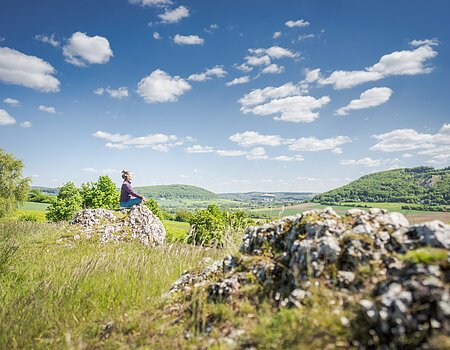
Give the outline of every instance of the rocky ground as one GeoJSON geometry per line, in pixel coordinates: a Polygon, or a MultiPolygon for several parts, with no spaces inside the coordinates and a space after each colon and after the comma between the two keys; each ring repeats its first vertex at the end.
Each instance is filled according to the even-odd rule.
{"type": "Polygon", "coordinates": [[[98,239],[104,243],[111,241],[118,242],[124,242],[132,240],[137,240],[146,245],[153,247],[164,244],[166,234],[165,229],[161,221],[144,205],[138,205],[131,208],[122,209],[118,211],[109,210],[100,208],[96,209],[86,209],[79,212],[70,223],[71,225],[70,231],[75,239],[98,239]]]}
{"type": "MultiPolygon", "coordinates": [[[[239,308],[239,300],[248,299],[249,293],[261,300],[268,300],[275,309],[286,308],[301,308],[311,302],[313,287],[322,286],[340,300],[335,309],[346,310],[351,317],[341,317],[342,326],[350,328],[350,337],[344,347],[398,349],[407,348],[446,348],[450,340],[450,226],[436,221],[411,226],[403,215],[379,209],[364,210],[354,209],[340,217],[330,208],[321,211],[310,211],[247,230],[239,253],[216,262],[201,271],[184,273],[171,289],[168,310],[178,310],[180,319],[191,313],[198,300],[198,295],[204,295],[207,303],[234,305],[239,308]]],[[[242,329],[227,329],[222,339],[239,347],[246,348],[242,329]]],[[[213,327],[224,327],[217,322],[209,324],[199,332],[206,337],[213,327]]]]}

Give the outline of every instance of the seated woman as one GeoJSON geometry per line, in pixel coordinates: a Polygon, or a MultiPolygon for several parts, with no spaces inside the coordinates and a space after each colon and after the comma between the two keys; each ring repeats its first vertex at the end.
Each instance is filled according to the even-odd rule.
{"type": "Polygon", "coordinates": [[[134,205],[138,205],[145,201],[144,197],[136,193],[131,185],[132,175],[129,171],[123,170],[122,173],[122,177],[124,180],[121,188],[120,203],[120,208],[128,208],[134,205]]]}

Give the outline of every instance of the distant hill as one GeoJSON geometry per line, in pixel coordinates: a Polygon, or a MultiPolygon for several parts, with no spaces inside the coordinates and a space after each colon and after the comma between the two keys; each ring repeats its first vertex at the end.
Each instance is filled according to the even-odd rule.
{"type": "Polygon", "coordinates": [[[366,175],[342,187],[321,194],[314,197],[314,201],[325,203],[335,202],[337,203],[344,202],[395,202],[410,203],[430,205],[450,205],[450,167],[439,169],[422,166],[422,167],[398,169],[380,172],[372,174],[366,175]]]}
{"type": "Polygon", "coordinates": [[[176,184],[174,185],[167,185],[149,186],[135,187],[135,190],[139,193],[143,194],[145,197],[159,199],[180,199],[201,200],[211,200],[219,198],[216,194],[203,188],[198,187],[189,185],[176,184]]]}
{"type": "Polygon", "coordinates": [[[245,193],[223,193],[218,195],[220,198],[230,200],[249,203],[254,204],[261,204],[266,203],[270,204],[281,203],[286,204],[293,203],[297,203],[306,200],[310,199],[316,194],[309,192],[249,192],[245,193]]]}
{"type": "Polygon", "coordinates": [[[48,195],[52,195],[54,196],[58,195],[59,191],[59,188],[54,188],[38,186],[31,186],[31,189],[35,189],[40,191],[48,195]]]}

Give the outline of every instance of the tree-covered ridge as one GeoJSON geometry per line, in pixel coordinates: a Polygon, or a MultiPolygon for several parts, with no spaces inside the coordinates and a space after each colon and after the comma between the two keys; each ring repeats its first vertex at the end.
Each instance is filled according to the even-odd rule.
{"type": "Polygon", "coordinates": [[[139,193],[143,194],[145,197],[159,199],[181,199],[204,200],[217,199],[217,195],[214,193],[203,188],[198,187],[189,185],[176,184],[174,185],[167,185],[149,186],[135,187],[135,190],[139,193]]]}
{"type": "Polygon", "coordinates": [[[439,169],[422,166],[422,167],[398,169],[390,170],[366,175],[344,186],[324,193],[315,197],[313,200],[326,203],[333,202],[398,202],[431,205],[450,205],[450,167],[439,169]]]}

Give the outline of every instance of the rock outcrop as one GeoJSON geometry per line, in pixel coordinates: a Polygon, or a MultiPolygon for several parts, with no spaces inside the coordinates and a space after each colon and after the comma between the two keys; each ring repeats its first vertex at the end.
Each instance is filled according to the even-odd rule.
{"type": "Polygon", "coordinates": [[[138,205],[128,209],[122,209],[118,211],[109,210],[100,208],[96,209],[86,209],[78,212],[74,218],[70,223],[72,225],[71,229],[74,239],[84,238],[89,239],[97,238],[104,243],[111,241],[118,242],[125,242],[135,240],[152,247],[158,246],[164,243],[166,234],[165,229],[161,221],[144,205],[138,205]]]}
{"type": "Polygon", "coordinates": [[[199,288],[205,291],[208,299],[217,302],[230,302],[242,295],[243,286],[258,285],[265,297],[272,301],[275,306],[299,307],[309,296],[312,283],[337,291],[347,299],[346,304],[354,310],[354,319],[349,322],[354,327],[351,344],[365,348],[412,348],[426,345],[428,339],[434,334],[450,334],[450,226],[437,221],[412,226],[403,215],[380,209],[372,209],[367,212],[359,209],[349,210],[345,216],[339,216],[330,208],[321,211],[310,211],[257,227],[249,227],[244,236],[239,255],[226,257],[197,273],[184,273],[172,288],[170,294],[186,295],[199,288]]]}

